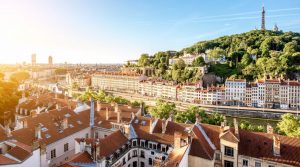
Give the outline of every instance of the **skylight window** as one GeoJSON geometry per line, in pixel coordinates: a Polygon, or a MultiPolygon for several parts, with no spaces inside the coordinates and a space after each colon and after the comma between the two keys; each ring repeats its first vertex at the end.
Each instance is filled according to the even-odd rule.
{"type": "Polygon", "coordinates": [[[44,127],[40,129],[42,130],[40,131],[45,132],[49,130],[45,127],[44,127]]]}
{"type": "Polygon", "coordinates": [[[51,137],[51,135],[47,134],[45,134],[45,136],[47,139],[51,137]]]}
{"type": "Polygon", "coordinates": [[[71,124],[69,124],[69,127],[71,128],[75,127],[71,124]]]}
{"type": "Polygon", "coordinates": [[[67,114],[63,115],[67,118],[71,117],[71,116],[68,112],[67,114]]]}
{"type": "Polygon", "coordinates": [[[82,123],[79,119],[77,122],[80,126],[82,123]]]}
{"type": "Polygon", "coordinates": [[[135,123],[136,125],[139,121],[137,118],[135,121],[135,123]]]}

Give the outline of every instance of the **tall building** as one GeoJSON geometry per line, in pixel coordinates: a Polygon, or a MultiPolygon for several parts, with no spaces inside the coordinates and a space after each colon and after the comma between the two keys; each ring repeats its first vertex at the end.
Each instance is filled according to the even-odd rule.
{"type": "Polygon", "coordinates": [[[32,65],[35,65],[36,63],[36,54],[32,54],[31,59],[32,65]]]}
{"type": "Polygon", "coordinates": [[[263,3],[262,11],[262,15],[261,26],[261,30],[263,30],[264,32],[265,28],[265,14],[264,5],[263,3]]]}
{"type": "Polygon", "coordinates": [[[53,65],[53,58],[54,57],[50,56],[48,58],[48,63],[49,65],[53,65]]]}

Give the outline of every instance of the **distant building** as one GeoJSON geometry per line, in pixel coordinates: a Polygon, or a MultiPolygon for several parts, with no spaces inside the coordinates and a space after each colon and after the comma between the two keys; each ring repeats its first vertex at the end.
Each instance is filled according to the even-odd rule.
{"type": "Polygon", "coordinates": [[[53,58],[54,57],[50,56],[48,58],[48,65],[53,65],[53,58]]]}
{"type": "Polygon", "coordinates": [[[276,23],[273,28],[274,33],[275,32],[278,32],[279,30],[278,26],[277,25],[276,23]]]}
{"type": "Polygon", "coordinates": [[[31,59],[32,65],[36,65],[36,54],[32,54],[31,59]]]}

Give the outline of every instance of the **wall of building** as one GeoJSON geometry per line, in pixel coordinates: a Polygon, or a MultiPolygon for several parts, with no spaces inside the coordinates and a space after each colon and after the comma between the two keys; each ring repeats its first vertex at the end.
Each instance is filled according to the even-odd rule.
{"type": "Polygon", "coordinates": [[[46,150],[46,157],[47,161],[50,160],[49,166],[53,166],[62,164],[64,162],[74,155],[75,153],[75,138],[85,138],[85,137],[87,133],[90,137],[90,127],[87,128],[82,130],[77,132],[77,133],[71,135],[53,143],[49,145],[47,145],[46,150]],[[56,158],[51,159],[51,150],[54,150],[52,149],[56,149],[56,158]],[[68,143],[69,145],[69,151],[65,152],[64,151],[64,144],[65,144],[68,143]]]}
{"type": "Polygon", "coordinates": [[[210,167],[214,167],[214,165],[213,161],[212,161],[198,157],[193,156],[189,155],[188,158],[188,167],[199,167],[200,163],[202,165],[200,166],[210,167]]]}
{"type": "Polygon", "coordinates": [[[31,156],[23,162],[18,164],[5,165],[1,165],[1,167],[40,167],[40,163],[37,162],[40,162],[40,149],[36,149],[38,150],[33,151],[32,156],[31,156]]]}

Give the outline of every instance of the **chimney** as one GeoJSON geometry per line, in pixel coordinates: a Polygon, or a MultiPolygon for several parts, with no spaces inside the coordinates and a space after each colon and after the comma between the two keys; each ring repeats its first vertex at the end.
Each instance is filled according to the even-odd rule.
{"type": "Polygon", "coordinates": [[[274,131],[272,126],[269,124],[267,124],[267,133],[269,134],[273,134],[273,130],[274,131]]]}
{"type": "Polygon", "coordinates": [[[68,109],[71,110],[72,109],[70,100],[68,100],[67,105],[68,105],[68,109]]]}
{"type": "Polygon", "coordinates": [[[166,131],[168,121],[164,119],[162,121],[162,133],[164,134],[166,131]]]}
{"type": "Polygon", "coordinates": [[[280,156],[280,147],[281,145],[279,136],[273,135],[273,152],[275,156],[280,156]]]}
{"type": "Polygon", "coordinates": [[[90,113],[90,127],[93,128],[94,126],[94,111],[95,113],[94,108],[94,101],[92,97],[91,99],[90,113]]]}
{"type": "Polygon", "coordinates": [[[182,134],[180,132],[176,131],[174,133],[174,149],[178,149],[181,148],[181,138],[182,134]]]}
{"type": "Polygon", "coordinates": [[[35,127],[35,138],[36,140],[41,139],[41,129],[40,125],[39,125],[35,127]]]}
{"type": "Polygon", "coordinates": [[[85,151],[85,143],[86,145],[85,140],[83,137],[81,140],[80,138],[80,151],[83,152],[85,151]]]}
{"type": "Polygon", "coordinates": [[[109,114],[109,110],[106,106],[106,120],[109,120],[110,114],[109,116],[110,112],[109,114]]]}
{"type": "Polygon", "coordinates": [[[131,113],[131,119],[132,121],[135,117],[135,115],[132,111],[131,113]]]}
{"type": "Polygon", "coordinates": [[[236,118],[233,119],[234,123],[234,130],[236,131],[234,131],[236,136],[239,137],[239,126],[236,118]]]}
{"type": "Polygon", "coordinates": [[[121,113],[122,112],[117,112],[117,122],[120,123],[122,118],[121,113]]]}
{"type": "Polygon", "coordinates": [[[68,98],[65,94],[64,96],[64,100],[67,101],[68,101],[68,98]]]}
{"type": "Polygon", "coordinates": [[[149,131],[150,129],[150,134],[152,134],[154,129],[154,127],[153,122],[154,124],[153,120],[155,119],[151,118],[150,119],[150,126],[149,124],[150,128],[149,131]]]}
{"type": "Polygon", "coordinates": [[[11,130],[8,125],[8,123],[5,127],[5,132],[7,137],[11,137],[12,135],[11,134],[11,130]]]}
{"type": "Polygon", "coordinates": [[[195,125],[196,124],[200,124],[201,122],[201,118],[198,113],[197,113],[195,117],[196,117],[195,125]]]}
{"type": "Polygon", "coordinates": [[[60,111],[61,109],[60,103],[59,105],[57,102],[56,106],[56,110],[60,111]]]}
{"type": "Polygon", "coordinates": [[[114,106],[116,106],[114,108],[114,112],[116,112],[116,114],[119,110],[119,106],[116,102],[114,106]]]}
{"type": "Polygon", "coordinates": [[[64,130],[68,128],[68,118],[65,117],[63,120],[62,127],[63,131],[64,130]]]}
{"type": "Polygon", "coordinates": [[[101,111],[101,102],[99,100],[96,102],[97,106],[96,111],[99,112],[101,111]]]}
{"type": "Polygon", "coordinates": [[[28,126],[28,124],[27,119],[25,119],[21,122],[23,122],[23,128],[27,128],[28,126]]]}

